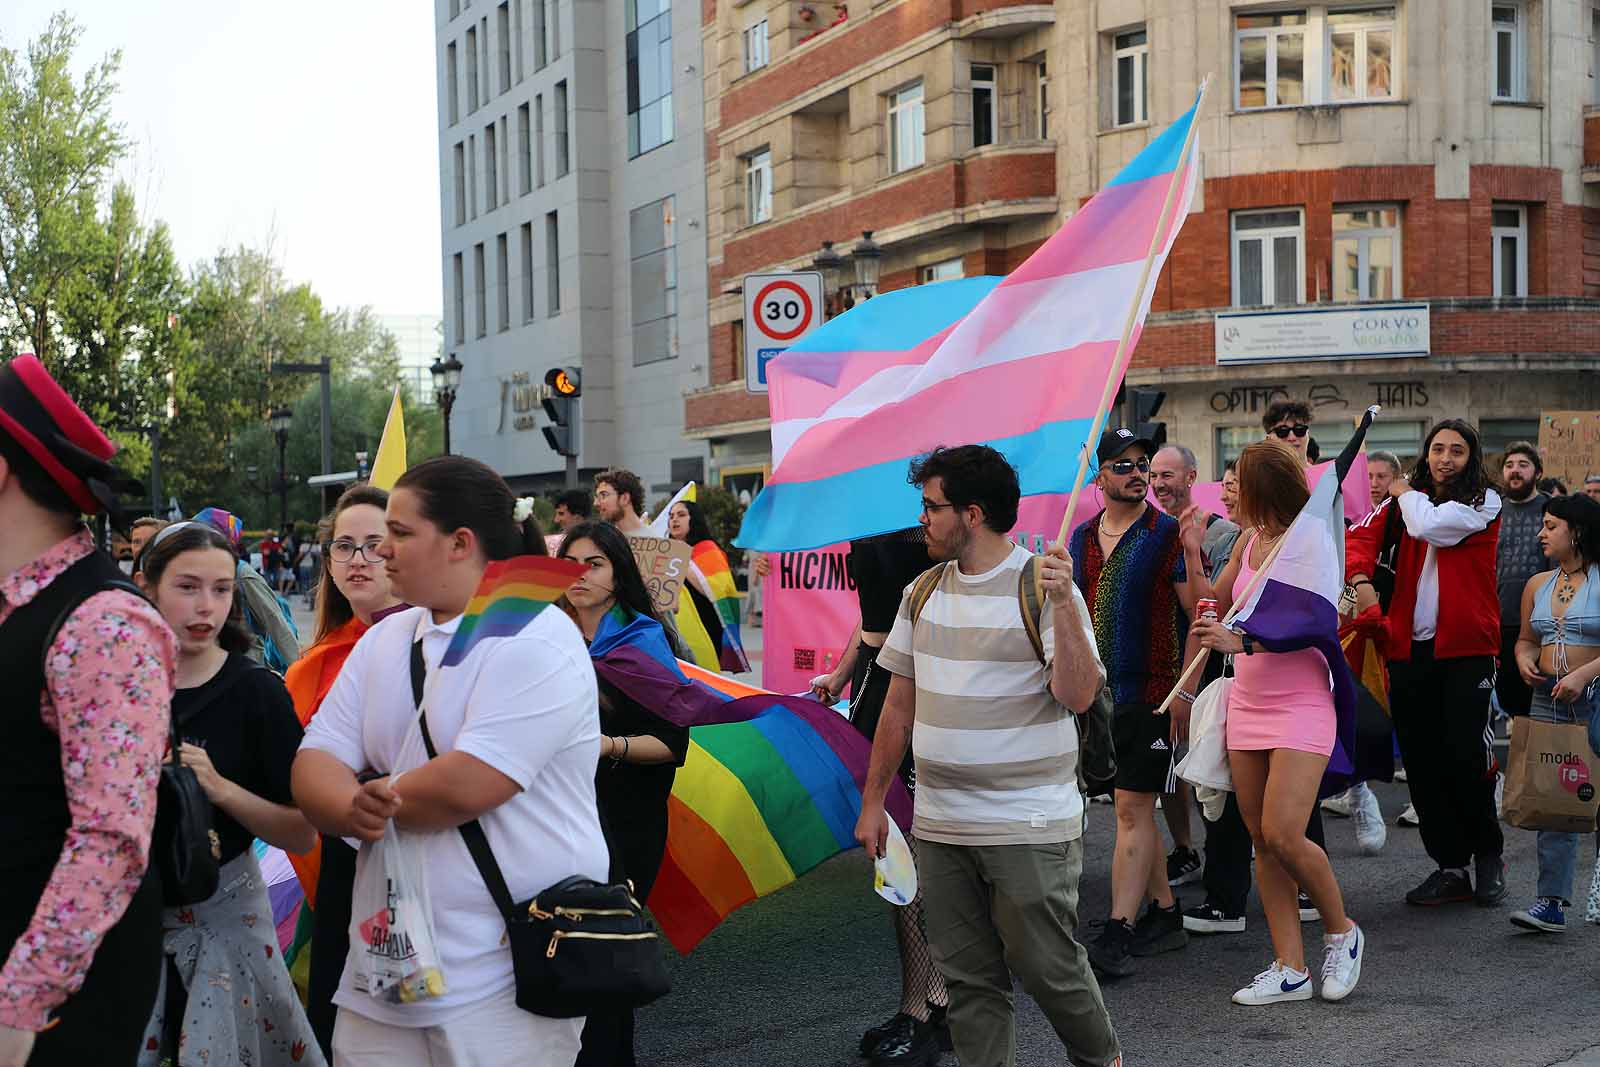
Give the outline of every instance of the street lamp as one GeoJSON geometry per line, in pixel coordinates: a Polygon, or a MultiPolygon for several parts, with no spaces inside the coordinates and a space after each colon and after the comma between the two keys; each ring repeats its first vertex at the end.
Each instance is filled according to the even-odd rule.
{"type": "Polygon", "coordinates": [[[452,408],[460,382],[463,365],[452,353],[448,360],[442,361],[436,359],[430,368],[434,386],[435,398],[443,417],[444,453],[451,454],[450,425],[452,408]]]}
{"type": "Polygon", "coordinates": [[[879,280],[883,250],[872,238],[873,230],[864,230],[860,241],[853,248],[852,255],[855,271],[857,288],[861,291],[860,298],[866,300],[875,295],[879,280]]]}
{"type": "Polygon", "coordinates": [[[834,248],[832,241],[823,241],[821,250],[813,259],[813,267],[822,275],[825,304],[829,295],[838,293],[840,275],[844,265],[844,260],[834,248]]]}
{"type": "Polygon", "coordinates": [[[287,492],[288,484],[286,468],[286,448],[289,430],[293,417],[292,411],[284,408],[273,409],[270,415],[270,425],[278,447],[278,474],[277,485],[280,503],[280,536],[287,527],[287,492]]]}

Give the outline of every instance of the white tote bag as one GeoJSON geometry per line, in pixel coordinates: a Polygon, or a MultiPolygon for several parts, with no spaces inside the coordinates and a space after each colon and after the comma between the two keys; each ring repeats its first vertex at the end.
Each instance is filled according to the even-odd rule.
{"type": "Polygon", "coordinates": [[[1178,763],[1177,772],[1179,777],[1197,787],[1232,791],[1231,773],[1228,760],[1226,738],[1227,703],[1233,679],[1223,676],[1209,684],[1198,696],[1191,709],[1188,754],[1178,763]]]}

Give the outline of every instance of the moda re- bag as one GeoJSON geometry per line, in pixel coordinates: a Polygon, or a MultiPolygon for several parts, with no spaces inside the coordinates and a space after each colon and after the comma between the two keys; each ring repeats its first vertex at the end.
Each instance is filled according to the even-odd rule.
{"type": "MultiPolygon", "coordinates": [[[[474,819],[458,828],[487,888],[505,922],[514,971],[516,1004],[523,1010],[545,1017],[572,1018],[645,1006],[671,991],[659,931],[633,894],[631,884],[605,884],[576,875],[550,886],[526,902],[514,902],[481,824],[474,819]]],[[[424,745],[430,759],[437,756],[422,705],[426,669],[419,640],[412,646],[411,679],[424,745]]]]}
{"type": "Polygon", "coordinates": [[[1545,722],[1526,716],[1513,717],[1503,802],[1503,818],[1508,824],[1530,830],[1585,833],[1594,830],[1600,798],[1595,780],[1600,773],[1600,760],[1590,748],[1587,727],[1575,717],[1569,722],[1545,722]]]}

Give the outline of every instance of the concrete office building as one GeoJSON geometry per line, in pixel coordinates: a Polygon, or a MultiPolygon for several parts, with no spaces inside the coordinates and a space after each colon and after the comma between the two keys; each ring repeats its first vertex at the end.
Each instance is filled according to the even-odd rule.
{"type": "Polygon", "coordinates": [[[842,0],[838,3],[706,0],[704,24],[710,202],[710,378],[684,401],[689,432],[710,441],[712,466],[760,470],[767,461],[765,400],[743,392],[740,281],[747,271],[809,268],[824,239],[846,254],[866,229],[885,250],[879,289],[1012,269],[1193,101],[1203,76],[1214,75],[1199,122],[1204,184],[1163,274],[1127,381],[1164,387],[1170,435],[1196,449],[1207,477],[1260,432],[1260,411],[1276,395],[1307,396],[1316,407],[1324,452],[1346,440],[1355,415],[1373,401],[1385,406],[1371,443],[1413,455],[1433,421],[1460,415],[1482,426],[1490,450],[1536,433],[1541,410],[1600,408],[1600,75],[1600,3],[1595,0],[1396,0],[1390,3],[1258,3],[1245,0],[842,0]]]}
{"type": "Polygon", "coordinates": [[[465,367],[452,418],[452,446],[495,467],[520,492],[554,489],[563,485],[565,462],[544,441],[540,394],[547,369],[570,365],[582,370],[580,485],[594,472],[616,463],[635,469],[653,493],[664,493],[686,478],[703,478],[705,446],[683,436],[682,393],[705,375],[704,145],[697,4],[652,0],[436,0],[445,346],[465,367]]]}

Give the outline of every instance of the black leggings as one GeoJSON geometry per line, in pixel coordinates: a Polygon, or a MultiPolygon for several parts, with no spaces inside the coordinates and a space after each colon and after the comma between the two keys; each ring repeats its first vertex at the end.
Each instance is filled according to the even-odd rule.
{"type": "MultiPolygon", "coordinates": [[[[891,673],[877,665],[880,649],[861,643],[852,676],[850,721],[869,741],[874,738],[892,678],[891,673]]],[[[909,746],[900,768],[900,774],[908,789],[914,789],[915,776],[913,755],[909,746]]]]}
{"type": "Polygon", "coordinates": [[[329,1063],[333,1060],[331,1044],[337,1011],[333,998],[339,987],[349,948],[348,935],[357,852],[340,838],[323,836],[320,871],[313,915],[313,933],[307,995],[307,1014],[317,1041],[329,1063]]]}

